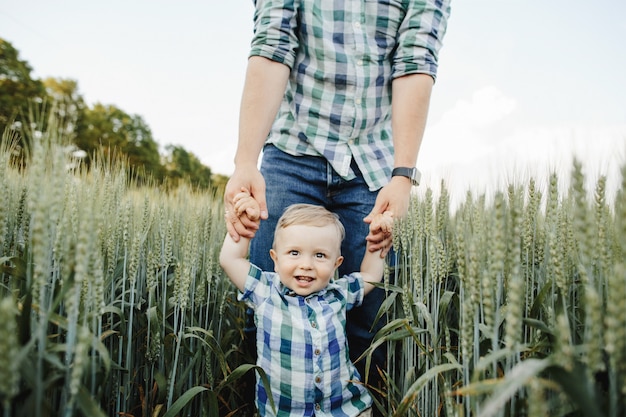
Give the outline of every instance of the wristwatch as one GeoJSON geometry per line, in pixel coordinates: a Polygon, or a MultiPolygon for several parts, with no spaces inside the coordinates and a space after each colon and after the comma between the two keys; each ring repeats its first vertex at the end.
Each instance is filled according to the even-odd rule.
{"type": "Polygon", "coordinates": [[[397,167],[392,170],[391,177],[398,176],[403,176],[409,178],[413,186],[418,186],[421,177],[421,173],[417,168],[413,167],[412,168],[406,167],[397,167]]]}

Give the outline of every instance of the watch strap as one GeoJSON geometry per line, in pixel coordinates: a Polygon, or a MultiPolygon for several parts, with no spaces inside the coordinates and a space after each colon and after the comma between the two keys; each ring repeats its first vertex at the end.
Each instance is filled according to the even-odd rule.
{"type": "Polygon", "coordinates": [[[420,184],[419,183],[421,176],[421,172],[414,167],[397,167],[392,170],[391,176],[403,176],[411,180],[412,185],[416,186],[420,184]]]}

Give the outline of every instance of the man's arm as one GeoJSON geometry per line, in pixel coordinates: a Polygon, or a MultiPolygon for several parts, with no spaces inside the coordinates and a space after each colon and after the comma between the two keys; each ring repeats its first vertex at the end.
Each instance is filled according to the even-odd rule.
{"type": "Polygon", "coordinates": [[[238,240],[240,236],[252,238],[257,229],[261,219],[267,218],[267,210],[265,196],[265,182],[258,168],[258,159],[261,151],[277,113],[285,91],[290,71],[286,65],[258,56],[254,56],[249,58],[240,109],[238,146],[235,157],[235,169],[228,182],[225,191],[226,221],[228,232],[234,240],[238,240]],[[246,216],[239,218],[234,215],[233,204],[233,198],[243,188],[248,189],[260,206],[260,217],[251,219],[246,216]]]}
{"type": "Polygon", "coordinates": [[[229,278],[240,291],[244,290],[245,284],[250,268],[250,263],[247,258],[250,239],[243,237],[236,241],[227,233],[220,254],[219,260],[221,266],[229,278]]]}
{"type": "MultiPolygon", "coordinates": [[[[427,74],[410,74],[395,79],[392,83],[392,126],[394,149],[394,167],[415,167],[426,124],[433,82],[433,78],[427,74]]],[[[365,218],[365,222],[371,223],[374,215],[387,211],[391,211],[395,218],[401,218],[406,215],[409,205],[412,185],[408,178],[396,176],[379,191],[374,208],[370,214],[365,218]]],[[[385,256],[391,246],[389,239],[384,239],[381,235],[370,232],[366,239],[373,244],[368,247],[374,251],[382,250],[381,255],[385,256]]]]}

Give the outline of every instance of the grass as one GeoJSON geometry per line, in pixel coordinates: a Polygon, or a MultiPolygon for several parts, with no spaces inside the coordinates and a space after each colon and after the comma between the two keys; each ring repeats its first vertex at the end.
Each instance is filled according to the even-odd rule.
{"type": "MultiPolygon", "coordinates": [[[[222,197],[196,191],[184,185],[172,191],[149,185],[140,186],[129,176],[123,160],[98,160],[88,173],[65,150],[64,135],[50,123],[44,133],[33,128],[33,146],[25,166],[19,163],[6,133],[0,153],[0,343],[0,399],[4,416],[177,416],[181,415],[252,416],[242,400],[244,374],[258,371],[242,349],[243,306],[236,302],[235,290],[218,266],[217,257],[224,234],[222,197]]],[[[384,283],[388,296],[381,312],[388,313],[386,326],[377,334],[373,346],[388,344],[385,402],[376,405],[388,416],[622,416],[626,410],[626,197],[623,183],[614,198],[608,198],[605,177],[599,177],[594,190],[586,190],[582,166],[573,160],[569,186],[563,190],[556,172],[546,179],[528,180],[526,184],[513,184],[489,197],[468,193],[458,209],[451,211],[448,191],[442,182],[436,200],[432,189],[413,197],[408,217],[396,223],[393,239],[397,257],[384,283]]]]}

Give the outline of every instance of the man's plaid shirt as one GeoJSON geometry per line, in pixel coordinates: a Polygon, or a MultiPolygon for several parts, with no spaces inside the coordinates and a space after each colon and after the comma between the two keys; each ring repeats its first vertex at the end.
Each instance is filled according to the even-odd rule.
{"type": "Polygon", "coordinates": [[[328,160],[338,174],[347,180],[355,177],[349,165],[353,157],[372,191],[377,190],[387,183],[393,166],[393,147],[391,129],[391,83],[394,78],[413,73],[424,73],[436,77],[438,55],[449,15],[449,0],[257,0],[254,22],[255,33],[250,54],[283,63],[292,69],[286,94],[268,140],[280,149],[292,155],[322,155],[328,160]]]}
{"type": "Polygon", "coordinates": [[[371,406],[372,402],[371,396],[362,384],[358,383],[359,374],[350,360],[345,331],[346,311],[363,302],[364,290],[362,277],[358,272],[333,281],[323,290],[305,297],[297,295],[283,285],[275,273],[261,271],[257,266],[251,265],[244,290],[238,297],[254,307],[257,330],[257,363],[269,376],[272,393],[267,393],[257,376],[257,405],[261,416],[293,417],[298,416],[334,417],[341,416],[356,416],[371,406]],[[268,398],[272,394],[278,413],[273,412],[268,398]]]}

